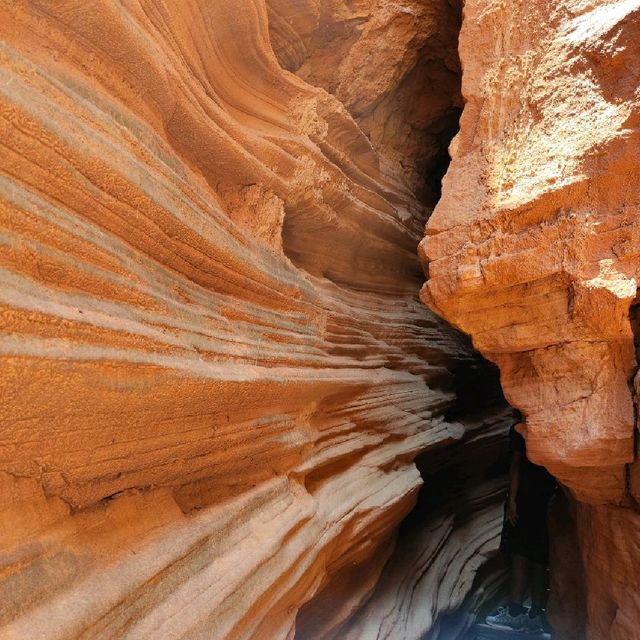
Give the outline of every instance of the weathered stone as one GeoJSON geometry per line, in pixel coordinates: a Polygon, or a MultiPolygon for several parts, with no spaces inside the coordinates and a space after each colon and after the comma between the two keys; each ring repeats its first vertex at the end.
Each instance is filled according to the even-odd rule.
{"type": "Polygon", "coordinates": [[[629,311],[636,297],[640,263],[637,258],[639,161],[640,69],[637,64],[640,29],[640,4],[637,0],[613,1],[564,0],[557,2],[467,0],[460,40],[465,105],[460,132],[451,146],[453,161],[444,183],[443,196],[428,224],[420,255],[430,277],[423,290],[423,301],[473,338],[474,346],[499,366],[506,398],[525,413],[528,452],[533,461],[548,467],[580,501],[578,527],[588,591],[588,638],[636,638],[638,614],[637,564],[629,550],[638,545],[634,454],[636,394],[629,382],[637,369],[629,311]]]}
{"type": "Polygon", "coordinates": [[[444,416],[454,401],[451,372],[472,361],[468,345],[416,299],[422,277],[416,251],[427,209],[415,195],[438,148],[430,131],[455,105],[455,42],[435,62],[425,62],[425,51],[456,32],[456,23],[436,20],[448,3],[402,2],[396,13],[378,3],[360,3],[362,39],[354,44],[338,77],[335,96],[282,69],[271,48],[272,41],[282,64],[309,79],[323,62],[313,45],[330,3],[186,0],[137,0],[130,2],[13,0],[0,3],[0,93],[2,153],[0,157],[2,425],[0,448],[0,634],[4,638],[145,638],[292,639],[299,609],[342,578],[353,584],[338,618],[345,620],[371,596],[404,516],[412,509],[422,480],[412,460],[420,453],[458,441],[465,428],[444,416]],[[427,66],[448,85],[418,102],[408,83],[427,66]],[[434,143],[428,149],[410,138],[415,126],[434,143]],[[379,87],[367,82],[377,65],[385,66],[379,87]],[[363,67],[356,63],[364,47],[372,55],[363,67]]]}

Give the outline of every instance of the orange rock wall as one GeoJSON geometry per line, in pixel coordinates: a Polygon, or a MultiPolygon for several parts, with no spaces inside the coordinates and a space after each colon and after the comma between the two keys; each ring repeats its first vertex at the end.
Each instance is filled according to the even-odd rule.
{"type": "Polygon", "coordinates": [[[329,623],[337,628],[370,596],[390,552],[398,524],[414,505],[421,478],[412,460],[418,454],[457,441],[465,427],[443,418],[452,401],[451,371],[469,361],[468,346],[417,301],[422,276],[415,251],[427,211],[414,195],[439,150],[427,127],[451,119],[456,68],[449,47],[446,64],[426,65],[448,82],[444,97],[440,85],[417,100],[406,83],[442,29],[455,33],[455,23],[437,19],[448,3],[398,3],[396,16],[374,2],[341,3],[184,0],[58,0],[0,1],[0,160],[2,424],[0,446],[0,633],[3,638],[141,638],[292,639],[299,609],[337,576],[353,575],[353,586],[329,623]],[[325,90],[322,22],[349,8],[344,28],[363,27],[335,78],[337,98],[325,90]],[[413,141],[403,121],[408,108],[417,109],[413,122],[432,148],[413,141]],[[372,94],[367,78],[382,63],[384,83],[372,94]],[[386,52],[379,30],[392,36],[393,55],[386,52]],[[390,131],[381,127],[392,112],[397,114],[390,131]],[[362,48],[372,57],[359,65],[362,48]],[[405,144],[412,150],[401,167],[405,144]]]}
{"type": "Polygon", "coordinates": [[[433,201],[438,194],[443,161],[448,163],[447,144],[457,129],[462,103],[460,93],[460,69],[457,46],[462,4],[460,0],[393,0],[326,0],[314,1],[268,0],[275,51],[284,67],[294,71],[308,83],[324,88],[343,103],[378,150],[382,151],[381,163],[385,172],[421,195],[424,201],[433,201]],[[286,31],[280,25],[290,25],[286,31]]]}
{"type": "MultiPolygon", "coordinates": [[[[425,303],[472,337],[476,348],[500,366],[502,385],[508,400],[525,413],[528,450],[533,461],[547,466],[579,501],[576,520],[587,582],[588,638],[595,640],[636,638],[640,607],[638,583],[638,467],[635,461],[637,369],[630,309],[635,302],[640,265],[638,254],[640,67],[640,4],[635,0],[564,0],[557,2],[467,0],[460,42],[465,104],[460,133],[451,145],[453,161],[445,180],[443,196],[427,226],[420,252],[429,278],[422,292],[425,303]]],[[[571,573],[572,567],[556,567],[559,572],[571,573]]]]}

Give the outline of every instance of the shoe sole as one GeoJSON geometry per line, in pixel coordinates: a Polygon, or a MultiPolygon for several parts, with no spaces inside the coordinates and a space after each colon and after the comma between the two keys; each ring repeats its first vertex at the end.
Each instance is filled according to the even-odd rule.
{"type": "Polygon", "coordinates": [[[521,628],[518,628],[506,625],[502,625],[498,623],[492,623],[488,621],[485,621],[485,624],[490,627],[495,629],[507,631],[526,633],[525,629],[521,628]]]}

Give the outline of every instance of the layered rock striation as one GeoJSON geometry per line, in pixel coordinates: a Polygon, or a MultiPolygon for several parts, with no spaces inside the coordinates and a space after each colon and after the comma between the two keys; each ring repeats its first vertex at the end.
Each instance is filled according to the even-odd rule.
{"type": "Polygon", "coordinates": [[[495,464],[505,459],[505,435],[512,421],[511,410],[500,411],[495,407],[483,414],[461,419],[465,429],[464,437],[445,452],[427,452],[416,461],[425,481],[417,506],[403,523],[394,552],[386,566],[372,597],[353,619],[349,620],[332,638],[355,640],[360,638],[443,640],[463,639],[485,602],[501,598],[505,583],[505,571],[496,554],[501,535],[506,482],[503,464],[495,464]]]}
{"type": "MultiPolygon", "coordinates": [[[[453,161],[444,182],[443,197],[429,221],[420,254],[429,276],[422,298],[433,309],[471,336],[476,347],[501,368],[501,380],[507,399],[525,413],[528,452],[534,462],[548,466],[578,501],[575,518],[587,583],[588,638],[636,638],[640,605],[635,554],[638,543],[636,436],[637,361],[634,348],[635,310],[640,263],[637,258],[639,76],[637,63],[640,28],[640,3],[634,0],[596,2],[571,0],[553,3],[470,0],[465,4],[460,44],[465,105],[460,132],[450,147],[453,161]]],[[[569,578],[576,568],[557,566],[569,578]]]]}
{"type": "Polygon", "coordinates": [[[345,620],[336,620],[336,612],[341,610],[356,584],[366,584],[359,566],[358,583],[339,577],[328,584],[321,594],[305,605],[298,616],[297,627],[300,637],[337,640],[412,638],[418,640],[452,640],[464,638],[482,608],[500,598],[505,585],[505,564],[497,553],[502,527],[504,501],[507,483],[508,455],[505,441],[513,416],[512,410],[505,406],[497,378],[497,370],[479,358],[464,364],[463,370],[455,372],[455,388],[458,400],[445,415],[465,428],[463,436],[451,446],[427,451],[416,458],[416,464],[424,481],[416,506],[402,523],[394,549],[377,582],[373,595],[354,615],[345,620]]]}
{"type": "MultiPolygon", "coordinates": [[[[392,550],[398,524],[414,505],[422,481],[413,458],[461,439],[466,427],[444,415],[454,402],[453,371],[472,361],[467,343],[420,304],[416,295],[422,278],[415,250],[428,209],[415,197],[442,151],[437,144],[456,109],[454,42],[432,60],[426,55],[455,32],[455,23],[436,20],[448,3],[387,3],[237,2],[138,0],[124,2],[15,0],[1,2],[0,35],[0,154],[2,426],[0,446],[0,634],[4,638],[145,638],[292,639],[300,607],[339,582],[351,585],[330,623],[337,629],[370,597],[392,550]],[[332,65],[329,48],[342,31],[350,46],[337,50],[344,63],[330,79],[321,73],[332,65]],[[409,83],[429,69],[419,91],[435,90],[419,102],[409,83]],[[365,78],[381,64],[385,70],[375,91],[365,78]]],[[[446,536],[451,520],[441,513],[435,527],[446,536]]]]}

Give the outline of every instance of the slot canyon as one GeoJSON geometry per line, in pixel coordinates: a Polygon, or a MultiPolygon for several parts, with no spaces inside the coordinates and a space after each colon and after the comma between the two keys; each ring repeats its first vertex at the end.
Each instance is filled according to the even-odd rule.
{"type": "Polygon", "coordinates": [[[640,470],[636,461],[637,357],[640,352],[640,131],[640,0],[0,0],[0,389],[0,638],[10,640],[472,640],[471,628],[505,593],[508,568],[498,552],[508,480],[508,430],[521,410],[529,458],[550,471],[563,487],[550,507],[552,638],[560,640],[637,640],[640,636],[640,470]]]}

